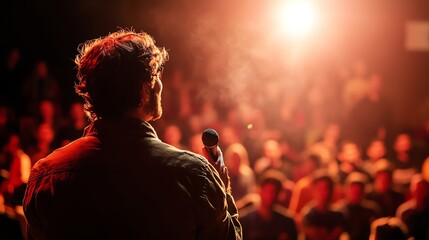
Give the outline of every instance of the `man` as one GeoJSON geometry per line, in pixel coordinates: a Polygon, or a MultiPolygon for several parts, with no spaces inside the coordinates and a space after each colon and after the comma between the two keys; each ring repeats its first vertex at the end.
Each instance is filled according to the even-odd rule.
{"type": "Polygon", "coordinates": [[[302,226],[305,237],[306,240],[338,240],[345,230],[345,220],[343,215],[339,212],[331,210],[331,204],[334,187],[334,183],[331,177],[323,171],[316,172],[312,182],[312,187],[314,200],[302,209],[302,226]]]}
{"type": "Polygon", "coordinates": [[[229,191],[227,171],[221,171],[204,158],[198,155],[178,149],[160,141],[155,131],[148,122],[161,118],[162,110],[160,103],[162,87],[160,73],[167,58],[167,51],[154,45],[154,40],[148,34],[125,30],[120,30],[107,36],[87,42],[81,46],[80,53],[76,58],[78,82],[75,87],[78,94],[84,98],[86,111],[92,122],[86,129],[83,137],[56,151],[37,163],[32,170],[24,201],[24,210],[27,218],[29,239],[241,239],[241,229],[234,201],[229,191]]]}
{"type": "Polygon", "coordinates": [[[392,182],[392,166],[389,161],[384,159],[377,162],[374,167],[375,171],[375,176],[373,186],[373,190],[365,197],[369,200],[374,201],[378,204],[380,210],[379,217],[386,217],[391,216],[391,217],[395,216],[397,208],[405,201],[405,196],[401,193],[394,190],[392,182]]]}
{"type": "Polygon", "coordinates": [[[346,232],[348,233],[350,240],[369,240],[371,222],[377,218],[378,208],[376,203],[364,199],[366,186],[368,181],[367,176],[359,172],[353,172],[348,175],[345,184],[345,192],[346,198],[343,200],[335,204],[335,209],[343,214],[345,221],[346,232]]]}
{"type": "Polygon", "coordinates": [[[263,174],[260,181],[260,200],[257,207],[252,207],[244,216],[240,218],[243,228],[243,235],[245,239],[254,240],[267,240],[272,239],[281,240],[279,239],[288,240],[296,240],[298,236],[296,224],[290,212],[285,208],[278,204],[278,200],[279,194],[283,188],[284,177],[282,173],[275,170],[270,170],[263,174]]]}
{"type": "Polygon", "coordinates": [[[364,171],[362,167],[363,166],[363,162],[361,158],[361,155],[359,147],[355,142],[349,141],[345,141],[341,144],[341,148],[337,155],[338,163],[338,174],[340,183],[343,184],[350,173],[357,171],[363,173],[369,177],[369,174],[364,171]]]}
{"type": "Polygon", "coordinates": [[[424,239],[429,239],[429,183],[425,180],[423,178],[421,174],[415,174],[412,178],[410,188],[411,198],[399,206],[396,213],[396,217],[402,220],[407,226],[411,234],[415,240],[424,239]]]}

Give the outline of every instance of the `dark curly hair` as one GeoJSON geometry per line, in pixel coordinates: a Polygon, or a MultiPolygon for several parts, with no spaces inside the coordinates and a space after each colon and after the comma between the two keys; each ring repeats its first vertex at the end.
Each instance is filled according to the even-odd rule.
{"type": "Polygon", "coordinates": [[[157,47],[153,38],[147,33],[121,29],[106,36],[87,41],[79,46],[79,54],[75,57],[75,62],[77,66],[77,77],[78,81],[75,85],[75,92],[85,100],[84,109],[91,120],[102,118],[119,116],[130,110],[141,106],[141,90],[143,84],[150,84],[152,87],[163,68],[163,66],[168,57],[167,51],[163,48],[157,47]]]}

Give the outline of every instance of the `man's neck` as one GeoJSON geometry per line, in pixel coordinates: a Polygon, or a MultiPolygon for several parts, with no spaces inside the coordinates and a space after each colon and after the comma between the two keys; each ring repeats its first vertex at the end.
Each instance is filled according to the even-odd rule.
{"type": "Polygon", "coordinates": [[[131,117],[135,118],[140,119],[147,122],[153,119],[149,116],[150,115],[145,114],[143,107],[138,107],[140,108],[136,108],[129,111],[124,114],[125,117],[131,117]]]}

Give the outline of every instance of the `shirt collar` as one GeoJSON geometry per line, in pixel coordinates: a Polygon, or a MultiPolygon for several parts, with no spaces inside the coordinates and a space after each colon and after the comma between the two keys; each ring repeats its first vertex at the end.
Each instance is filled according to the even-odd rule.
{"type": "Polygon", "coordinates": [[[85,128],[84,132],[84,136],[109,135],[141,135],[145,137],[149,137],[158,138],[156,132],[152,126],[148,122],[140,120],[141,119],[130,117],[122,117],[118,118],[100,119],[94,121],[90,125],[85,128]]]}

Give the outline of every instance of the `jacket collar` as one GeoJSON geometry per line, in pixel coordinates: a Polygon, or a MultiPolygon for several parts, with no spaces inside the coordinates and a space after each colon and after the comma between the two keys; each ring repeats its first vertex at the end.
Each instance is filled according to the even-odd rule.
{"type": "Polygon", "coordinates": [[[152,126],[148,122],[140,120],[141,119],[130,117],[119,117],[121,118],[116,118],[102,119],[96,120],[86,127],[84,131],[84,136],[110,135],[141,135],[147,137],[158,138],[156,132],[152,126]]]}

